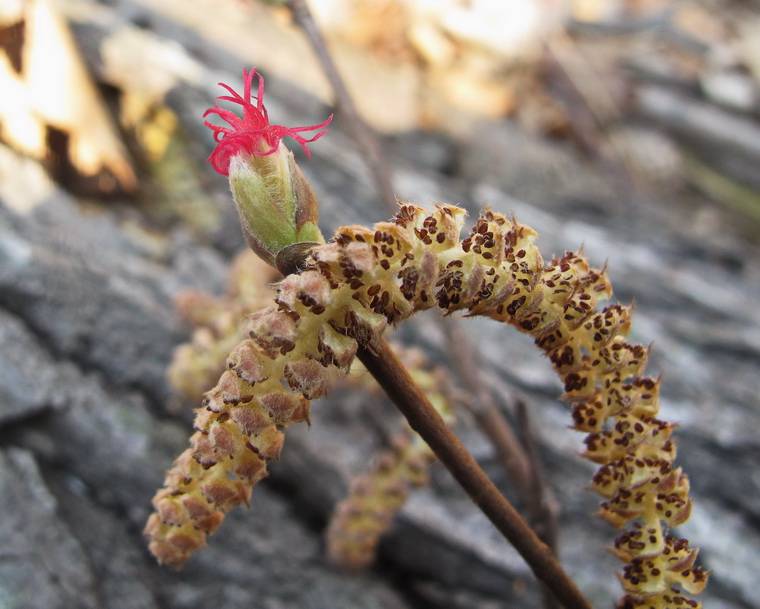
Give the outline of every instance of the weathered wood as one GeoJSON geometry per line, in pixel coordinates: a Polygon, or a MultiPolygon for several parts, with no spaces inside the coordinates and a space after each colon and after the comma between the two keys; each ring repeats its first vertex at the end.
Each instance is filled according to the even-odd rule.
{"type": "Polygon", "coordinates": [[[70,189],[81,193],[103,195],[135,190],[137,183],[135,173],[117,129],[81,57],[66,22],[49,0],[29,0],[18,5],[20,10],[16,12],[5,9],[0,17],[0,88],[3,92],[3,100],[0,104],[0,129],[4,139],[20,150],[44,162],[50,171],[70,189]]]}

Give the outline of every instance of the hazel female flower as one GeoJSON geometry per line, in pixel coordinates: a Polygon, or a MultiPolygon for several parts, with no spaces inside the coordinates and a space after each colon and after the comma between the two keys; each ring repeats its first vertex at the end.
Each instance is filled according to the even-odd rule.
{"type": "Polygon", "coordinates": [[[301,260],[294,253],[325,241],[318,227],[318,204],[316,196],[296,163],[292,153],[280,142],[286,135],[294,138],[309,156],[308,144],[318,139],[328,131],[324,127],[332,121],[332,116],[319,125],[289,128],[271,124],[263,101],[264,81],[254,68],[250,72],[243,68],[244,89],[242,96],[227,85],[220,83],[230,94],[217,99],[242,105],[242,118],[229,110],[220,108],[218,103],[204,113],[204,117],[215,113],[231,126],[219,126],[206,121],[206,125],[213,130],[217,145],[208,160],[217,172],[228,177],[233,197],[240,216],[243,232],[250,247],[264,260],[285,274],[294,271],[292,260],[301,260]],[[259,78],[257,95],[253,104],[251,93],[254,76],[259,78]],[[309,139],[299,133],[322,129],[309,139]]]}
{"type": "Polygon", "coordinates": [[[276,152],[282,139],[288,135],[296,140],[302,147],[307,156],[311,156],[307,144],[315,141],[327,133],[326,126],[332,121],[332,115],[325,121],[316,125],[296,127],[287,127],[270,124],[267,110],[264,105],[264,78],[253,68],[250,72],[243,68],[244,91],[242,96],[225,83],[218,83],[231,94],[218,97],[220,101],[227,101],[241,105],[243,109],[242,118],[229,110],[221,108],[218,103],[204,113],[204,117],[215,114],[228,123],[231,127],[218,126],[204,120],[205,125],[212,129],[217,146],[208,159],[218,173],[228,176],[231,161],[237,154],[268,156],[276,152]],[[259,79],[255,106],[251,100],[251,89],[255,75],[259,79]],[[316,130],[323,129],[308,140],[299,132],[316,130]]]}

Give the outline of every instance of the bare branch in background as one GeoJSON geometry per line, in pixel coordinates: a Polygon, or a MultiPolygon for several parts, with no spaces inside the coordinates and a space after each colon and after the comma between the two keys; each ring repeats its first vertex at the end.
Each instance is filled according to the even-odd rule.
{"type": "MultiPolygon", "coordinates": [[[[473,415],[482,432],[488,437],[518,494],[526,519],[541,540],[556,554],[558,517],[560,506],[554,499],[552,492],[546,481],[536,441],[524,402],[518,400],[515,407],[518,426],[520,433],[518,437],[507,419],[499,408],[490,389],[484,381],[479,357],[462,331],[460,324],[445,325],[449,349],[458,375],[468,392],[460,401],[473,415]]],[[[555,597],[548,588],[544,586],[544,608],[551,609],[558,607],[555,597]]]]}
{"type": "Polygon", "coordinates": [[[317,25],[305,0],[288,0],[284,3],[292,12],[294,20],[306,35],[319,60],[335,94],[337,107],[341,110],[341,119],[345,121],[358,147],[365,157],[367,166],[371,173],[377,189],[378,197],[391,212],[396,213],[397,203],[392,181],[391,171],[378,143],[365,121],[359,116],[356,107],[333,59],[323,35],[317,25]]]}

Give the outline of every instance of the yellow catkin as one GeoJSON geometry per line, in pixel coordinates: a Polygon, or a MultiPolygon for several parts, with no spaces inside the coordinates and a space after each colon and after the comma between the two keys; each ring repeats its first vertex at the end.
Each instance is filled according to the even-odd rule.
{"type": "MultiPolygon", "coordinates": [[[[228,282],[227,295],[222,298],[214,298],[201,291],[182,292],[175,302],[180,314],[195,327],[191,341],[176,348],[168,373],[170,381],[175,390],[185,398],[200,400],[205,389],[214,384],[224,369],[228,354],[240,341],[240,322],[247,313],[264,307],[275,298],[271,283],[279,273],[248,249],[235,257],[228,282]]],[[[350,494],[336,506],[326,534],[327,553],[334,562],[350,568],[363,568],[374,562],[376,547],[380,538],[388,529],[396,513],[404,504],[410,489],[427,483],[427,467],[436,460],[429,447],[407,426],[393,437],[390,449],[382,451],[374,460],[369,471],[361,474],[352,482],[350,494]]],[[[447,421],[453,420],[452,411],[441,382],[444,371],[440,369],[428,371],[423,351],[394,344],[393,348],[416,382],[447,421]]],[[[355,361],[347,381],[366,391],[378,391],[379,387],[371,376],[355,371],[360,365],[355,361]]]]}
{"type": "MultiPolygon", "coordinates": [[[[374,562],[379,541],[390,527],[396,514],[403,506],[411,489],[428,484],[427,470],[435,461],[435,455],[427,444],[408,426],[394,435],[389,449],[381,451],[375,458],[368,471],[353,479],[347,497],[338,503],[333,511],[325,536],[328,557],[335,563],[350,569],[364,569],[374,562]]],[[[437,411],[449,425],[453,423],[453,410],[445,391],[444,373],[442,369],[427,370],[425,358],[421,351],[393,345],[394,350],[417,384],[437,411]]]]}
{"type": "Polygon", "coordinates": [[[399,433],[393,439],[393,447],[376,456],[370,470],[352,480],[349,495],[336,506],[326,533],[327,554],[334,563],[353,569],[360,569],[371,565],[375,558],[377,545],[383,534],[387,532],[395,515],[405,502],[411,489],[427,483],[427,469],[435,459],[431,450],[424,445],[415,444],[408,434],[399,433]]]}
{"type": "Polygon", "coordinates": [[[324,392],[327,383],[316,367],[331,365],[346,370],[359,344],[371,347],[388,323],[396,324],[418,311],[436,306],[505,322],[532,336],[564,383],[564,399],[572,404],[574,428],[587,434],[585,456],[600,465],[592,485],[604,498],[600,515],[619,529],[630,525],[615,541],[615,552],[625,563],[621,577],[625,592],[620,607],[700,607],[685,595],[702,591],[707,577],[694,563],[697,551],[666,533],[689,516],[688,479],[674,464],[673,426],[657,419],[659,380],[644,376],[647,349],[626,343],[631,310],[616,304],[599,309],[598,303],[612,296],[604,271],[592,270],[583,255],[571,253],[545,264],[535,244],[536,232],[488,209],[480,216],[468,237],[460,240],[465,211],[445,204],[432,211],[404,204],[393,221],[368,227],[350,226],[339,229],[331,243],[313,249],[308,271],[287,277],[277,286],[277,307],[255,314],[248,322],[250,337],[230,358],[230,367],[199,413],[190,450],[181,456],[155,500],[156,512],[147,526],[153,551],[164,561],[180,565],[217,525],[221,513],[236,503],[247,502],[251,486],[264,474],[266,461],[276,457],[282,442],[279,427],[308,417],[308,399],[324,392]],[[204,501],[211,506],[211,516],[203,510],[187,507],[204,501]],[[180,558],[173,561],[167,548],[175,548],[180,558]],[[282,400],[292,400],[287,408],[278,407],[282,400]]]}
{"type": "Polygon", "coordinates": [[[175,299],[175,304],[181,316],[195,327],[191,341],[176,347],[167,372],[168,379],[176,392],[189,401],[199,402],[205,391],[215,383],[223,371],[227,355],[240,341],[240,322],[248,313],[267,307],[272,301],[275,293],[270,284],[281,275],[250,250],[244,250],[233,261],[228,281],[227,296],[220,298],[214,298],[204,292],[193,290],[182,291],[175,299]]]}

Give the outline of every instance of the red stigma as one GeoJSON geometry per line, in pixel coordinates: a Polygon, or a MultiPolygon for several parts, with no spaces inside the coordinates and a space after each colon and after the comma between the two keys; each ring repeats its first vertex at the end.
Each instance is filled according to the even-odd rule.
{"type": "Polygon", "coordinates": [[[244,67],[243,72],[244,90],[242,96],[225,83],[218,83],[231,94],[216,98],[241,105],[243,109],[242,117],[229,110],[220,108],[218,102],[204,113],[203,117],[213,114],[219,115],[230,127],[218,126],[204,120],[205,125],[212,129],[217,146],[207,160],[218,173],[227,176],[231,159],[238,154],[265,156],[276,152],[282,139],[287,136],[294,138],[302,147],[308,158],[310,154],[307,144],[315,141],[328,132],[324,128],[332,121],[332,114],[325,122],[315,125],[289,128],[279,125],[271,125],[263,102],[264,90],[264,79],[254,68],[249,73],[244,67]],[[251,89],[254,76],[258,76],[258,87],[255,106],[251,101],[251,89]],[[316,130],[323,129],[309,140],[305,138],[298,132],[316,130]]]}

